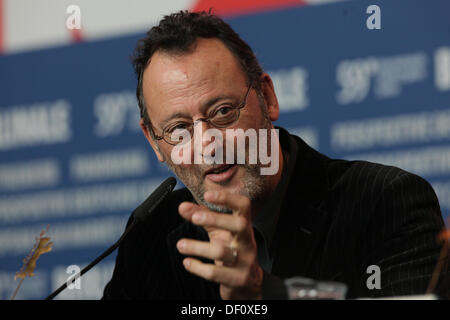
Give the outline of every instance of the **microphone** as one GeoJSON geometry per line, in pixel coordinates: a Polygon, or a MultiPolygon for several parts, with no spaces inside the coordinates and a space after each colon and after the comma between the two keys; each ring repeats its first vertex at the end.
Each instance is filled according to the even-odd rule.
{"type": "MultiPolygon", "coordinates": [[[[75,275],[71,281],[73,282],[84,274],[115,250],[124,240],[133,228],[138,224],[146,220],[157,206],[171,193],[177,183],[175,178],[169,177],[163,182],[161,184],[135,211],[133,215],[133,219],[131,223],[116,243],[115,243],[104,252],[76,275],[75,275]]],[[[51,300],[68,286],[68,281],[67,281],[45,299],[46,300],[51,300]]]]}

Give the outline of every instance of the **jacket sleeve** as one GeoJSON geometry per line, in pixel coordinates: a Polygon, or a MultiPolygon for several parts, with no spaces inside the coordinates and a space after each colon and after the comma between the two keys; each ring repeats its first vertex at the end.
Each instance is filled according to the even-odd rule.
{"type": "Polygon", "coordinates": [[[263,278],[262,291],[262,300],[288,300],[288,294],[286,286],[283,279],[271,274],[264,272],[263,278]]]}
{"type": "MultiPolygon", "coordinates": [[[[127,283],[130,283],[128,278],[127,264],[124,255],[125,255],[123,243],[119,247],[117,256],[115,266],[111,280],[107,284],[104,289],[102,300],[111,300],[120,299],[125,300],[132,299],[133,295],[128,288],[127,283]]],[[[128,221],[125,229],[127,229],[133,220],[133,215],[131,215],[128,221]]],[[[129,240],[131,234],[130,234],[126,240],[129,240]]]]}
{"type": "MultiPolygon", "coordinates": [[[[425,294],[438,261],[443,245],[438,239],[439,233],[445,228],[437,198],[430,184],[419,176],[404,172],[384,187],[375,206],[373,214],[367,227],[367,246],[364,246],[365,253],[359,280],[359,288],[357,296],[362,297],[397,296],[419,294],[425,294]],[[377,284],[377,268],[379,268],[379,283],[377,284]],[[370,271],[368,266],[375,266],[370,271]]],[[[438,287],[442,296],[442,290],[448,293],[448,265],[444,263],[440,273],[438,287]]]]}
{"type": "MultiPolygon", "coordinates": [[[[167,246],[165,240],[166,236],[164,223],[160,220],[156,221],[151,220],[138,226],[136,226],[119,248],[112,277],[104,289],[102,300],[156,299],[154,300],[173,298],[177,298],[177,290],[172,280],[173,276],[171,272],[167,246]]],[[[128,222],[127,226],[130,224],[132,217],[128,222]]]]}

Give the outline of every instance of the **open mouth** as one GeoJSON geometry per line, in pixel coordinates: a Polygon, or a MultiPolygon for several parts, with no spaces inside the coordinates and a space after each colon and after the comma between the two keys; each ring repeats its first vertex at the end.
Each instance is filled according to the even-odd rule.
{"type": "Polygon", "coordinates": [[[209,169],[205,171],[205,175],[210,174],[216,174],[221,173],[229,169],[229,168],[234,165],[226,164],[222,164],[224,165],[217,166],[209,169]]]}
{"type": "Polygon", "coordinates": [[[205,177],[214,182],[224,182],[228,180],[233,176],[237,169],[237,165],[224,164],[223,165],[217,166],[216,166],[205,171],[205,177]]]}

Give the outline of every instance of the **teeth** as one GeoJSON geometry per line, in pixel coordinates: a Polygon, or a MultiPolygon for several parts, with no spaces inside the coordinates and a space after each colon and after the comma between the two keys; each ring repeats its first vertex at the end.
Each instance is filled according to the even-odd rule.
{"type": "Polygon", "coordinates": [[[230,167],[226,166],[228,167],[225,167],[218,169],[212,171],[211,173],[220,173],[225,171],[230,167]]]}

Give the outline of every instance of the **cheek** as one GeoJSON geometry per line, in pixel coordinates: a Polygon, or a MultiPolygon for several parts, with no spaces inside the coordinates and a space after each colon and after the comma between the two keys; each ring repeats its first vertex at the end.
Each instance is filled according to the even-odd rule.
{"type": "Polygon", "coordinates": [[[265,121],[264,116],[259,108],[257,109],[259,110],[254,110],[254,111],[251,115],[247,115],[243,117],[242,122],[238,124],[238,126],[244,129],[252,128],[256,130],[260,129],[265,121]]]}
{"type": "Polygon", "coordinates": [[[253,110],[247,109],[249,110],[245,110],[245,113],[242,109],[238,120],[231,128],[240,129],[245,129],[243,130],[250,128],[257,128],[256,124],[259,123],[260,114],[259,110],[257,110],[251,109],[253,110]]]}
{"type": "Polygon", "coordinates": [[[174,146],[173,147],[165,148],[160,150],[166,164],[175,165],[185,168],[189,167],[194,163],[193,160],[194,160],[191,148],[180,146],[174,146]]]}
{"type": "Polygon", "coordinates": [[[161,155],[162,153],[164,159],[164,163],[171,169],[178,174],[185,175],[192,175],[199,170],[194,163],[192,158],[191,153],[181,149],[179,150],[172,148],[168,150],[167,149],[161,150],[161,155]],[[185,154],[187,155],[187,158],[182,159],[185,154]],[[187,160],[191,157],[191,161],[187,160]]]}

